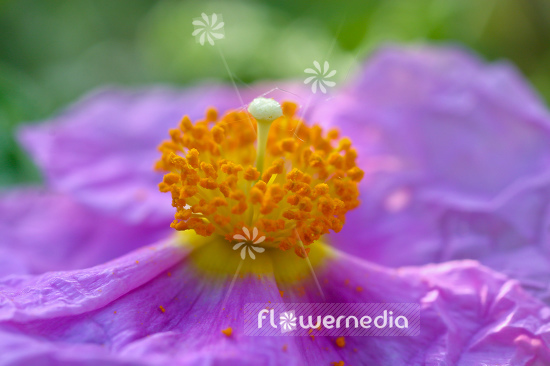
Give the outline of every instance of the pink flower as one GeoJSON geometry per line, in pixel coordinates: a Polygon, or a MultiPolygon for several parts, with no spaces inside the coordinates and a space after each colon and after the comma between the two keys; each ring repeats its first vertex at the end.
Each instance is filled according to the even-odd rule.
{"type": "MultiPolygon", "coordinates": [[[[169,227],[174,214],[170,196],[156,192],[162,177],[151,169],[159,154],[155,147],[186,113],[195,122],[211,104],[222,111],[240,107],[230,88],[204,86],[183,91],[156,89],[136,91],[106,90],[91,97],[44,125],[25,127],[20,138],[46,175],[47,187],[6,193],[1,201],[0,248],[3,262],[11,266],[0,280],[0,364],[34,364],[191,365],[202,364],[299,365],[348,364],[401,365],[544,364],[550,362],[548,346],[550,307],[524,290],[518,281],[469,259],[426,264],[449,258],[480,258],[493,266],[491,260],[507,254],[509,242],[518,248],[527,244],[509,233],[533,233],[541,220],[529,195],[538,180],[521,179],[517,192],[511,189],[516,178],[542,175],[546,160],[545,113],[522,87],[507,89],[514,99],[493,85],[495,73],[464,54],[444,49],[383,50],[370,62],[358,82],[335,102],[315,100],[305,120],[337,124],[360,147],[358,164],[368,173],[362,187],[363,204],[349,217],[343,232],[331,236],[331,243],[313,242],[309,258],[314,277],[307,262],[290,251],[268,248],[249,265],[222,239],[196,245],[196,235],[175,236],[169,227]],[[346,337],[345,342],[327,337],[244,337],[242,307],[249,302],[274,302],[417,303],[421,305],[421,331],[418,337],[346,337]],[[458,237],[443,224],[452,207],[475,224],[479,219],[494,252],[479,257],[477,249],[485,247],[471,229],[458,237]],[[485,131],[501,131],[493,125],[507,116],[506,139],[485,131]],[[411,263],[418,266],[389,268],[343,252],[336,247],[391,266],[411,263]],[[515,147],[505,164],[491,162],[509,152],[501,148],[505,143],[515,147]],[[509,197],[518,197],[516,206],[505,206],[509,197]],[[467,177],[460,174],[465,167],[473,170],[467,177]]],[[[503,70],[499,79],[506,86],[510,71],[503,70]]],[[[510,255],[509,260],[518,265],[530,265],[510,255]]],[[[261,93],[244,94],[246,102],[261,93]]]]}

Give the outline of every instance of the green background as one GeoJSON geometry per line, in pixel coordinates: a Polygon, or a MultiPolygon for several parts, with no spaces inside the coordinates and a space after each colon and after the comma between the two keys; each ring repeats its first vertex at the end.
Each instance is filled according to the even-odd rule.
{"type": "Polygon", "coordinates": [[[550,0],[406,0],[312,1],[283,0],[247,1],[219,1],[87,0],[0,0],[0,186],[40,181],[39,174],[12,138],[17,124],[47,118],[92,89],[102,85],[111,84],[134,86],[161,83],[176,85],[189,85],[206,80],[229,80],[216,48],[197,44],[191,35],[193,28],[191,21],[203,12],[223,14],[226,39],[218,41],[240,85],[262,79],[303,78],[303,71],[315,59],[328,59],[336,70],[349,70],[360,63],[374,48],[386,42],[415,43],[421,42],[458,43],[471,48],[488,60],[507,59],[513,62],[530,80],[546,101],[550,101],[550,0]]]}

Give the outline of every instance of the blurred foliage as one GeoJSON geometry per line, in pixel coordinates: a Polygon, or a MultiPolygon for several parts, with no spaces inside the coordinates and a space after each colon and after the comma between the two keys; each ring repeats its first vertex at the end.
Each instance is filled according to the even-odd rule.
{"type": "MultiPolygon", "coordinates": [[[[550,101],[550,0],[325,0],[202,1],[150,0],[0,0],[0,137],[0,186],[39,180],[38,174],[15,141],[16,126],[20,123],[45,119],[92,89],[105,84],[138,85],[165,83],[176,85],[192,84],[206,79],[228,81],[228,76],[216,47],[199,46],[191,35],[193,28],[191,21],[202,13],[221,13],[225,22],[226,38],[218,43],[234,75],[241,84],[268,78],[302,78],[303,68],[310,67],[313,59],[329,59],[332,67],[341,70],[348,70],[362,60],[373,49],[385,42],[457,42],[471,48],[489,60],[507,59],[516,64],[545,98],[550,101]]],[[[337,74],[343,79],[346,72],[337,74]]]]}

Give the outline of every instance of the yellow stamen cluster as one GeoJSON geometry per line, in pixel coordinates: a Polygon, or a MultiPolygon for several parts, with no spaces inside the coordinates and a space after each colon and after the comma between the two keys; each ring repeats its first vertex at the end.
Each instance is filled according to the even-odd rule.
{"type": "Polygon", "coordinates": [[[359,205],[357,184],[363,178],[363,173],[356,165],[357,154],[348,138],[339,138],[339,131],[332,129],[325,136],[319,125],[306,126],[295,115],[297,105],[288,102],[283,104],[283,116],[273,122],[269,131],[263,164],[263,172],[256,170],[256,133],[251,127],[250,121],[256,127],[256,120],[244,111],[231,111],[219,120],[217,110],[209,109],[205,118],[193,124],[188,117],[184,117],[177,128],[170,130],[170,140],[165,141],[159,146],[162,156],[156,165],[156,169],[168,172],[159,186],[161,192],[171,192],[172,204],[176,209],[175,219],[171,226],[179,231],[192,229],[201,236],[220,235],[233,242],[233,235],[241,233],[241,227],[256,228],[267,238],[262,246],[279,248],[283,250],[294,249],[299,256],[306,257],[309,251],[309,245],[331,230],[337,232],[341,230],[347,212],[359,205]]]}

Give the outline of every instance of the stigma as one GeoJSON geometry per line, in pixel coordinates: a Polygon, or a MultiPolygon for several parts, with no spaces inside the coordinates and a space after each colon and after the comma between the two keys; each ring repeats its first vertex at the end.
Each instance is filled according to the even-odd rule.
{"type": "Polygon", "coordinates": [[[197,234],[206,237],[216,235],[230,242],[242,237],[243,232],[254,232],[266,238],[257,246],[284,250],[294,250],[299,257],[307,257],[312,244],[324,234],[341,231],[346,213],[359,205],[358,185],[364,174],[356,165],[357,154],[349,138],[341,138],[337,129],[325,131],[318,125],[309,125],[296,116],[297,105],[290,102],[280,104],[272,99],[258,98],[249,104],[248,111],[231,111],[220,117],[214,108],[207,109],[204,119],[193,122],[185,115],[177,127],[169,131],[170,139],[162,142],[159,148],[162,155],[155,168],[166,173],[159,187],[160,191],[170,193],[176,213],[171,227],[179,231],[193,230],[197,234]]]}

